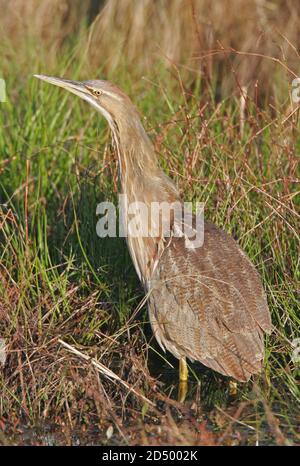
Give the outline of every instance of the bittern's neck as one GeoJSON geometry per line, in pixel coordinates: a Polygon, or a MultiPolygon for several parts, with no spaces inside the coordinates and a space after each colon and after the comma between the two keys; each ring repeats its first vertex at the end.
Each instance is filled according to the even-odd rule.
{"type": "MultiPolygon", "coordinates": [[[[120,179],[122,191],[130,196],[131,192],[139,192],[141,198],[148,191],[152,191],[152,195],[147,199],[159,200],[160,196],[174,200],[179,198],[177,190],[172,181],[168,178],[160,167],[157,158],[153,145],[146,133],[138,117],[129,119],[121,119],[115,123],[114,138],[118,154],[120,170],[120,179]]],[[[142,198],[137,200],[143,200],[142,198]]]]}

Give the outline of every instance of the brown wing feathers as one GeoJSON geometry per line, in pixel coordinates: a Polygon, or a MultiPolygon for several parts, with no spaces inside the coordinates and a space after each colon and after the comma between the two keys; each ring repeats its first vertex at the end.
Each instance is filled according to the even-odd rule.
{"type": "Polygon", "coordinates": [[[263,347],[263,331],[271,332],[271,325],[269,311],[260,279],[254,267],[232,238],[208,221],[205,225],[204,243],[202,247],[192,250],[185,247],[184,238],[173,238],[161,257],[151,283],[152,289],[149,302],[149,310],[154,332],[161,344],[177,357],[187,356],[191,359],[199,361],[217,371],[244,381],[260,370],[264,352],[263,347]]]}

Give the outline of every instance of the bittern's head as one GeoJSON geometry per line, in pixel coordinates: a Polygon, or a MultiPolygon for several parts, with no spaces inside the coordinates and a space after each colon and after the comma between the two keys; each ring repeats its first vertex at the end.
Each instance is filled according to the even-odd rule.
{"type": "Polygon", "coordinates": [[[123,120],[130,124],[130,122],[135,123],[138,116],[136,109],[128,97],[115,85],[107,81],[102,80],[76,81],[42,75],[35,75],[35,77],[55,85],[63,88],[87,101],[101,113],[106,118],[112,129],[114,129],[116,123],[122,123],[123,120]]]}

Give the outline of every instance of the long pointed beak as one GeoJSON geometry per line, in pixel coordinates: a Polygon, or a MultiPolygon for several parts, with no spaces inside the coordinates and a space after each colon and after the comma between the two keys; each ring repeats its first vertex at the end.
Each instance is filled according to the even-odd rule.
{"type": "Polygon", "coordinates": [[[83,98],[88,95],[90,95],[85,86],[82,82],[53,77],[44,75],[35,75],[33,76],[49,83],[63,88],[74,94],[79,96],[83,98]]]}
{"type": "Polygon", "coordinates": [[[76,81],[59,78],[42,75],[34,75],[34,77],[38,78],[51,84],[61,87],[78,96],[82,99],[86,101],[91,105],[106,118],[112,127],[112,119],[108,111],[103,108],[97,99],[94,98],[94,97],[88,89],[85,82],[76,81]]]}

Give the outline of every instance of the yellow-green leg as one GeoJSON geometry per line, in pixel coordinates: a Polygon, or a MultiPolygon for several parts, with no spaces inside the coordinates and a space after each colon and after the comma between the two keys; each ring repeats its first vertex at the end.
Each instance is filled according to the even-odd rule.
{"type": "Polygon", "coordinates": [[[236,380],[230,379],[229,382],[229,394],[232,396],[236,396],[237,394],[237,384],[236,380]]]}
{"type": "Polygon", "coordinates": [[[181,358],[179,362],[179,389],[178,398],[179,402],[184,402],[186,397],[188,386],[188,369],[187,365],[186,360],[185,358],[181,358]]]}
{"type": "Polygon", "coordinates": [[[180,382],[187,382],[188,378],[188,369],[186,361],[186,358],[181,358],[179,362],[179,378],[180,382]]]}

